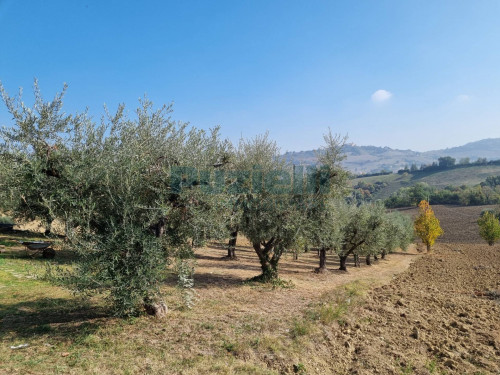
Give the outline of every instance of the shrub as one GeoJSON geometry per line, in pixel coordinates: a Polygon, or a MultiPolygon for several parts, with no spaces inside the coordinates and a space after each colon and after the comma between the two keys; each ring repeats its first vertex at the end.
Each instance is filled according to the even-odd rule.
{"type": "Polygon", "coordinates": [[[482,238],[487,241],[491,247],[500,237],[500,222],[495,215],[495,214],[489,211],[485,211],[478,220],[479,232],[482,238]]]}

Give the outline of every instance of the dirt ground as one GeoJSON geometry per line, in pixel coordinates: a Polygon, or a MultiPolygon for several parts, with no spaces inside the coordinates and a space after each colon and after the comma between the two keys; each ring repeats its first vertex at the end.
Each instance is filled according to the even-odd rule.
{"type": "MultiPolygon", "coordinates": [[[[314,300],[336,287],[360,279],[375,287],[366,295],[366,302],[347,317],[345,327],[326,328],[320,337],[313,338],[316,356],[324,358],[324,363],[309,363],[309,373],[331,373],[384,374],[414,373],[418,374],[443,373],[500,374],[500,245],[490,247],[479,237],[476,221],[484,207],[433,206],[440,221],[445,233],[438,241],[430,254],[418,253],[425,248],[422,244],[413,245],[408,251],[391,254],[387,260],[380,260],[371,267],[354,268],[351,262],[348,274],[337,270],[337,258],[331,254],[328,265],[331,272],[326,275],[318,275],[312,272],[318,261],[315,253],[302,254],[297,262],[288,255],[281,264],[280,273],[283,278],[291,280],[297,287],[268,293],[263,297],[261,291],[250,289],[232,289],[227,287],[259,273],[259,268],[252,250],[244,241],[239,242],[237,262],[227,261],[227,268],[220,265],[224,249],[208,248],[199,253],[195,280],[201,299],[223,297],[223,301],[237,301],[238,309],[231,310],[230,317],[236,320],[251,312],[259,311],[278,317],[283,311],[296,316],[314,300]]],[[[417,209],[404,211],[411,216],[417,215],[417,209]]]]}
{"type": "Polygon", "coordinates": [[[435,206],[434,210],[446,233],[434,247],[433,252],[420,258],[405,272],[399,275],[391,282],[370,292],[366,304],[358,310],[359,315],[371,323],[358,325],[338,337],[345,340],[349,355],[349,372],[361,374],[387,374],[408,373],[423,374],[443,372],[461,374],[500,374],[500,245],[490,247],[480,239],[475,222],[483,207],[457,207],[435,206]]]}
{"type": "MultiPolygon", "coordinates": [[[[17,374],[25,373],[94,374],[275,374],[500,374],[500,245],[488,246],[478,235],[476,220],[484,207],[433,206],[445,232],[430,254],[417,251],[425,248],[421,244],[413,245],[408,252],[396,252],[367,266],[355,268],[350,258],[347,272],[338,271],[338,258],[332,254],[328,255],[328,274],[314,273],[319,261],[314,251],[300,255],[297,261],[288,253],[280,263],[280,277],[293,283],[291,288],[265,286],[244,281],[260,273],[257,256],[244,239],[238,240],[237,261],[224,260],[225,247],[215,245],[196,250],[195,304],[192,309],[186,309],[174,277],[165,284],[165,297],[170,310],[166,321],[144,316],[129,322],[107,316],[98,301],[88,308],[76,303],[68,292],[29,277],[22,269],[38,261],[15,257],[23,249],[9,248],[0,267],[6,281],[4,289],[5,306],[0,305],[0,342],[12,344],[29,343],[29,347],[19,353],[5,345],[0,346],[0,373],[17,374]],[[67,316],[61,319],[61,312],[67,307],[67,316]]],[[[417,210],[402,210],[413,217],[417,210]]]]}
{"type": "Polygon", "coordinates": [[[258,289],[247,287],[242,298],[240,286],[243,282],[260,273],[260,267],[256,254],[247,241],[240,238],[238,242],[237,253],[238,261],[223,260],[227,251],[222,247],[218,248],[214,246],[197,250],[197,261],[195,277],[195,287],[200,299],[222,296],[231,299],[237,298],[241,305],[241,313],[252,310],[259,304],[265,305],[265,313],[279,313],[285,309],[289,313],[297,313],[313,300],[336,287],[357,280],[361,280],[372,285],[379,285],[389,282],[397,274],[407,269],[409,265],[421,255],[413,244],[406,252],[398,251],[383,259],[373,262],[374,266],[364,266],[356,269],[352,258],[347,262],[348,272],[338,270],[339,266],[338,257],[333,254],[327,254],[327,265],[329,272],[325,274],[317,274],[314,270],[319,264],[319,259],[316,251],[300,254],[299,259],[294,261],[292,254],[287,254],[280,262],[279,270],[281,278],[287,281],[291,281],[294,287],[289,289],[279,288],[267,294],[269,301],[262,300],[262,293],[258,289]],[[292,299],[295,303],[291,304],[292,299]]]}

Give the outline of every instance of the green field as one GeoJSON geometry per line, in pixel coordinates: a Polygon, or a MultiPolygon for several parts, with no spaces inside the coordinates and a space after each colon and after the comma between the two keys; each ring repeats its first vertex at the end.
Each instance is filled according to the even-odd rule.
{"type": "Polygon", "coordinates": [[[435,187],[442,188],[450,185],[455,186],[462,186],[460,185],[472,186],[476,185],[484,181],[487,177],[492,176],[500,175],[500,166],[496,165],[489,165],[485,166],[472,166],[441,171],[427,172],[418,172],[414,174],[406,173],[401,175],[395,174],[376,176],[357,178],[351,180],[352,186],[362,181],[366,183],[374,183],[378,181],[389,183],[386,187],[379,191],[375,196],[376,199],[385,199],[400,188],[411,186],[419,182],[428,184],[435,187]]]}

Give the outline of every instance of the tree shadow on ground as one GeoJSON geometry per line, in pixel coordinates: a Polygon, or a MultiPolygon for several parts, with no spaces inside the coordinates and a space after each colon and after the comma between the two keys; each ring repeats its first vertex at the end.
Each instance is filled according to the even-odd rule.
{"type": "Polygon", "coordinates": [[[41,299],[19,302],[14,304],[4,305],[0,305],[0,337],[10,337],[15,340],[44,336],[57,341],[76,340],[95,332],[105,318],[109,318],[109,312],[101,307],[92,306],[88,303],[81,301],[73,302],[63,298],[41,298],[41,299]]]}
{"type": "MultiPolygon", "coordinates": [[[[196,273],[194,277],[195,283],[195,288],[204,289],[210,288],[215,286],[218,287],[233,287],[242,286],[243,284],[249,278],[233,275],[224,275],[208,273],[196,273]]],[[[260,272],[256,269],[256,275],[260,272]]]]}
{"type": "Polygon", "coordinates": [[[21,248],[7,248],[4,252],[0,253],[0,259],[24,259],[38,262],[42,263],[47,262],[53,263],[61,265],[67,264],[71,264],[77,260],[77,255],[71,251],[63,250],[56,250],[56,254],[54,258],[50,259],[46,259],[42,257],[42,252],[37,252],[31,251],[21,248]]]}

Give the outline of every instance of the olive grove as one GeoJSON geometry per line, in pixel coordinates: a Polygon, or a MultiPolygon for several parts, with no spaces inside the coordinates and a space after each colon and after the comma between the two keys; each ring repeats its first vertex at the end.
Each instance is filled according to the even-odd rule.
{"type": "MultiPolygon", "coordinates": [[[[163,316],[168,310],[160,289],[172,267],[177,271],[179,285],[190,288],[193,284],[195,249],[210,241],[227,241],[228,259],[236,259],[236,241],[240,232],[248,239],[260,262],[261,272],[254,280],[267,282],[279,279],[279,262],[284,254],[306,245],[319,249],[319,272],[325,272],[327,252],[333,252],[340,258],[340,270],[347,270],[346,261],[350,255],[365,256],[369,265],[373,256],[384,255],[398,248],[405,249],[412,240],[413,230],[412,221],[398,213],[387,213],[382,205],[348,203],[348,172],[342,167],[344,138],[327,133],[325,144],[318,154],[319,166],[307,168],[285,164],[277,145],[267,134],[242,140],[235,146],[221,137],[218,127],[205,131],[171,119],[172,106],[155,107],[146,97],[130,117],[122,104],[113,114],[107,110],[98,123],[85,113],[67,116],[62,109],[66,87],[50,101],[44,101],[35,80],[35,104],[29,108],[20,97],[10,97],[0,84],[2,97],[14,123],[0,131],[1,185],[0,208],[19,221],[37,220],[45,227],[45,236],[54,236],[50,229],[55,219],[64,225],[64,247],[76,254],[73,266],[53,273],[53,280],[82,293],[105,293],[116,315],[127,316],[143,311],[156,316],[163,316]]],[[[188,305],[193,303],[187,294],[188,305]]]]}

